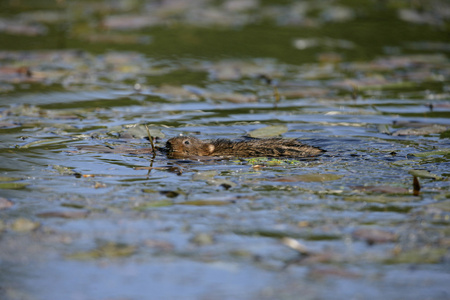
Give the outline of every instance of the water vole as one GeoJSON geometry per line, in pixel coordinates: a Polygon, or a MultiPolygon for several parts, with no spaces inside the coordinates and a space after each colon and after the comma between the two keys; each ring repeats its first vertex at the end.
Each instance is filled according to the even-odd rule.
{"type": "Polygon", "coordinates": [[[166,144],[166,148],[169,158],[177,158],[201,156],[245,157],[307,157],[316,156],[324,152],[322,149],[304,144],[294,139],[273,138],[259,139],[237,140],[233,141],[225,139],[219,139],[208,141],[203,141],[191,136],[182,136],[169,139],[166,144]]]}

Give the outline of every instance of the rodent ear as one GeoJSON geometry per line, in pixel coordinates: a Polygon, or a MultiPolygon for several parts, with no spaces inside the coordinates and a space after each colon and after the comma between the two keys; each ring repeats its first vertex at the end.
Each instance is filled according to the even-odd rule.
{"type": "Polygon", "coordinates": [[[209,144],[207,148],[210,154],[214,152],[215,148],[216,147],[212,144],[209,144]]]}

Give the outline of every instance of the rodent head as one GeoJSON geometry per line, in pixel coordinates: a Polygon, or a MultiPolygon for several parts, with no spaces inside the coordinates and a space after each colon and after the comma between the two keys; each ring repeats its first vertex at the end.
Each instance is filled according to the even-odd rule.
{"type": "Polygon", "coordinates": [[[188,136],[179,136],[181,137],[170,138],[166,143],[166,148],[168,151],[168,158],[176,158],[194,156],[206,156],[211,155],[215,148],[213,144],[207,143],[200,140],[194,137],[188,136]]]}

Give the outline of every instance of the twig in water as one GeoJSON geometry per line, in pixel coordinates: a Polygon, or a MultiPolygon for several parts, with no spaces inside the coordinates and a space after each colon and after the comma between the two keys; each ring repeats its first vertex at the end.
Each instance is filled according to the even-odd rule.
{"type": "Polygon", "coordinates": [[[280,98],[280,94],[278,90],[277,86],[274,86],[274,96],[275,100],[274,107],[276,109],[281,97],[280,98]]]}
{"type": "Polygon", "coordinates": [[[153,157],[154,159],[156,155],[156,151],[152,136],[151,135],[149,129],[147,125],[145,125],[148,135],[149,141],[150,141],[153,153],[153,157]]]}

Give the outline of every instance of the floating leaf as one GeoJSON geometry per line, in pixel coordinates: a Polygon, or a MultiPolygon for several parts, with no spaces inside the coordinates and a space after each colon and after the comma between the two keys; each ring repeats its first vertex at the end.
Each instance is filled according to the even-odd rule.
{"type": "Polygon", "coordinates": [[[450,149],[440,149],[440,150],[425,152],[414,153],[413,155],[417,157],[425,157],[437,155],[449,155],[450,153],[450,149]]]}
{"type": "Polygon", "coordinates": [[[0,176],[0,182],[5,181],[14,181],[22,179],[20,178],[14,177],[0,176]]]}
{"type": "Polygon", "coordinates": [[[24,183],[15,182],[12,182],[8,183],[0,183],[0,189],[22,189],[29,185],[30,184],[24,183]]]}
{"type": "Polygon", "coordinates": [[[102,153],[126,154],[133,154],[137,155],[142,154],[147,154],[152,153],[152,149],[150,148],[138,148],[138,149],[127,146],[119,145],[115,147],[106,146],[102,145],[94,145],[92,146],[77,146],[77,149],[81,151],[93,152],[102,153]]]}
{"type": "Polygon", "coordinates": [[[187,201],[179,203],[176,204],[183,205],[202,206],[221,206],[228,205],[234,203],[231,201],[227,201],[209,200],[194,200],[190,201],[187,201]]]}
{"type": "Polygon", "coordinates": [[[220,101],[225,101],[235,103],[243,103],[256,102],[258,98],[254,95],[245,94],[233,93],[205,93],[205,97],[213,100],[220,101]]]}
{"type": "Polygon", "coordinates": [[[344,175],[334,174],[303,174],[301,175],[296,175],[288,177],[281,177],[273,179],[266,179],[270,181],[281,182],[320,182],[337,180],[343,177],[344,177],[344,175]]]}
{"type": "Polygon", "coordinates": [[[218,172],[213,170],[211,171],[207,171],[195,173],[192,177],[192,180],[198,181],[202,181],[209,180],[215,177],[218,173],[218,172]]]}
{"type": "Polygon", "coordinates": [[[191,242],[199,246],[201,246],[210,245],[214,243],[214,238],[211,234],[205,233],[199,233],[190,239],[190,243],[191,242]]]}
{"type": "Polygon", "coordinates": [[[159,94],[163,94],[166,99],[178,101],[189,100],[197,100],[201,99],[200,95],[197,93],[195,93],[195,90],[182,87],[166,85],[162,85],[162,86],[154,90],[154,92],[159,94]]]}
{"type": "Polygon", "coordinates": [[[398,254],[393,257],[386,260],[385,263],[392,264],[429,264],[440,263],[447,252],[447,248],[435,248],[423,247],[425,248],[411,250],[407,251],[402,251],[398,254]]]}
{"type": "Polygon", "coordinates": [[[175,204],[171,201],[167,200],[162,200],[160,201],[153,201],[145,203],[139,204],[138,206],[134,207],[134,209],[139,211],[148,209],[149,208],[153,208],[171,206],[175,204]]]}
{"type": "Polygon", "coordinates": [[[40,225],[40,223],[24,218],[18,218],[10,224],[10,228],[15,231],[20,232],[24,232],[31,231],[37,229],[40,225]]]}
{"type": "MultiPolygon", "coordinates": [[[[123,138],[147,138],[148,136],[147,129],[144,125],[134,124],[135,125],[130,125],[124,126],[125,128],[120,133],[120,137],[123,138]]],[[[152,137],[164,138],[165,137],[164,133],[161,132],[161,130],[153,128],[149,128],[150,133],[152,137]]]]}
{"type": "Polygon", "coordinates": [[[119,243],[109,242],[99,246],[95,249],[89,251],[79,252],[74,253],[66,256],[70,259],[81,260],[91,260],[101,258],[114,258],[125,257],[130,256],[136,252],[137,248],[138,247],[130,245],[119,243]]]}
{"type": "Polygon", "coordinates": [[[395,136],[414,135],[421,135],[438,134],[446,131],[448,128],[445,126],[434,124],[434,125],[418,128],[413,128],[398,130],[391,135],[395,136]]]}
{"type": "Polygon", "coordinates": [[[408,173],[414,176],[421,178],[430,178],[438,180],[440,180],[443,178],[439,176],[428,171],[424,170],[409,170],[409,172],[408,173]]]}
{"type": "Polygon", "coordinates": [[[288,131],[288,128],[284,125],[274,125],[272,126],[268,126],[254,130],[248,133],[249,137],[260,138],[264,138],[280,136],[288,131]]]}
{"type": "Polygon", "coordinates": [[[31,148],[29,147],[34,147],[47,146],[57,144],[64,144],[73,140],[74,139],[49,139],[45,140],[39,140],[31,142],[18,146],[17,148],[22,149],[31,148]]]}
{"type": "Polygon", "coordinates": [[[400,202],[407,202],[418,201],[417,197],[411,196],[398,196],[378,195],[369,195],[365,196],[351,196],[345,197],[342,199],[346,201],[363,202],[385,203],[400,202]]]}
{"type": "Polygon", "coordinates": [[[409,192],[408,189],[402,188],[403,187],[383,186],[354,186],[353,189],[361,191],[377,193],[399,194],[405,194],[409,192]]]}
{"type": "Polygon", "coordinates": [[[235,187],[236,185],[237,184],[229,180],[225,179],[211,179],[206,181],[208,183],[206,184],[217,186],[222,186],[226,188],[227,189],[231,187],[235,187]]]}
{"type": "Polygon", "coordinates": [[[75,210],[77,211],[55,211],[45,212],[37,214],[38,217],[45,218],[52,218],[54,217],[58,218],[73,219],[77,219],[84,218],[90,213],[87,211],[75,210]]]}
{"type": "Polygon", "coordinates": [[[74,175],[76,172],[70,168],[58,165],[52,165],[53,169],[55,169],[59,174],[64,175],[74,175]]]}

